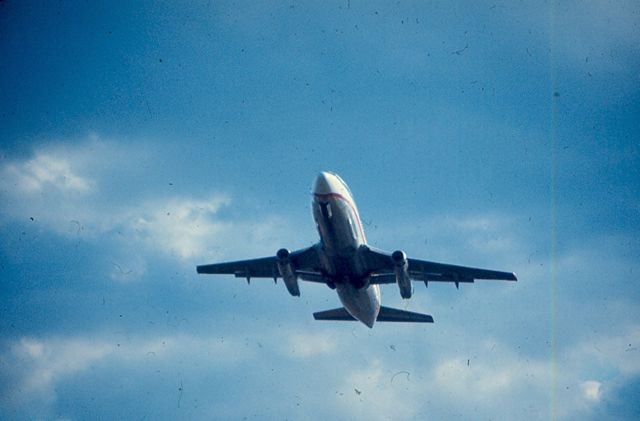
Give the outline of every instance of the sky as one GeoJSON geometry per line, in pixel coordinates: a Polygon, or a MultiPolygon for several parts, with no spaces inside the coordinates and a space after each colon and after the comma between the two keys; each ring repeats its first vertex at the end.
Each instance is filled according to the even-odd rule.
{"type": "Polygon", "coordinates": [[[51,2],[3,0],[0,11],[0,418],[21,420],[138,419],[472,419],[587,420],[640,418],[640,141],[640,6],[634,1],[490,2],[341,1],[337,2],[51,2]],[[298,249],[319,241],[310,213],[310,184],[320,170],[337,171],[353,190],[370,244],[388,250],[403,249],[410,257],[516,272],[518,283],[487,281],[462,286],[416,284],[413,299],[402,300],[395,285],[382,286],[384,305],[432,314],[436,323],[428,325],[315,322],[311,313],[339,306],[335,292],[320,284],[301,283],[301,298],[290,297],[281,282],[196,275],[196,264],[272,255],[280,248],[298,249]]]}

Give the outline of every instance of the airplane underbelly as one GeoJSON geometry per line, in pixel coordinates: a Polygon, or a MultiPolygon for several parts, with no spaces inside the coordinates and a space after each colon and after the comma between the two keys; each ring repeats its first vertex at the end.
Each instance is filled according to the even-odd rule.
{"type": "Polygon", "coordinates": [[[371,327],[372,327],[377,317],[380,310],[380,291],[378,285],[371,285],[365,288],[357,288],[349,283],[336,284],[336,289],[341,302],[345,308],[353,317],[371,327]]]}
{"type": "Polygon", "coordinates": [[[316,202],[314,208],[314,218],[317,223],[323,243],[330,253],[344,256],[349,255],[363,243],[358,227],[358,222],[349,206],[342,201],[333,199],[326,202],[316,202]]]}

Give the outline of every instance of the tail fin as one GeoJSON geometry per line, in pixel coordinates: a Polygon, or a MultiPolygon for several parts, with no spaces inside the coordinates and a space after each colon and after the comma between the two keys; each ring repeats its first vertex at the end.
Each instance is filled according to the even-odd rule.
{"type": "MultiPolygon", "coordinates": [[[[381,306],[376,322],[406,322],[429,323],[433,323],[433,319],[431,315],[429,315],[381,306]]],[[[349,314],[345,308],[340,308],[313,313],[314,319],[319,320],[349,321],[353,321],[357,320],[349,314]]]]}

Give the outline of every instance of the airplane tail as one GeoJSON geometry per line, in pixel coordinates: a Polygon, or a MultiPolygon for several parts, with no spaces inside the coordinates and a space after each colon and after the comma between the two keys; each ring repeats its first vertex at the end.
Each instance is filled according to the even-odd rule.
{"type": "MultiPolygon", "coordinates": [[[[424,314],[396,309],[388,307],[381,306],[376,322],[405,322],[428,323],[433,323],[433,319],[431,315],[424,314]]],[[[357,321],[354,317],[350,315],[344,307],[334,309],[313,313],[314,319],[319,320],[348,321],[357,321]]]]}

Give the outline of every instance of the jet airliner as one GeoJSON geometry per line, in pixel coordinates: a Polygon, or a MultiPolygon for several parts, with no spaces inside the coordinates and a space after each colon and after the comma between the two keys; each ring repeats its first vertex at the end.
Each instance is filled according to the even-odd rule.
{"type": "Polygon", "coordinates": [[[197,266],[197,272],[204,274],[231,274],[250,282],[250,278],[273,278],[276,283],[278,278],[282,279],[291,296],[300,296],[299,280],[325,284],[336,291],[343,307],[314,313],[315,320],[360,321],[371,329],[375,322],[410,322],[433,323],[433,318],[429,315],[381,306],[380,284],[397,284],[402,299],[410,299],[413,292],[412,281],[423,281],[427,287],[429,282],[449,282],[458,287],[460,283],[471,283],[477,280],[498,280],[517,281],[514,273],[446,264],[410,258],[400,249],[391,253],[368,246],[357,207],[346,183],[336,174],[322,171],[316,178],[313,186],[312,212],[320,238],[319,242],[307,248],[291,252],[284,248],[279,249],[275,256],[197,266]]]}

